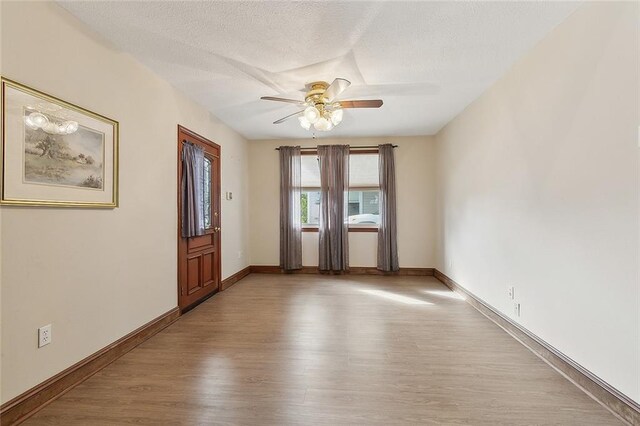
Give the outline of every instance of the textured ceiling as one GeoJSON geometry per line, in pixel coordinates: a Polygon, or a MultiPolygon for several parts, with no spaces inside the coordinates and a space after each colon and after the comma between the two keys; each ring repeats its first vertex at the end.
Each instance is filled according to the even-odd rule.
{"type": "Polygon", "coordinates": [[[261,101],[260,96],[268,95],[302,99],[304,86],[308,81],[346,78],[353,83],[341,99],[382,98],[385,104],[379,110],[347,110],[343,123],[332,131],[317,136],[350,137],[434,134],[502,75],[513,63],[579,6],[576,2],[342,2],[257,1],[192,2],[61,1],[61,5],[121,49],[133,55],[184,93],[205,107],[248,139],[300,138],[312,135],[300,127],[295,119],[275,126],[272,122],[299,109],[296,105],[261,101]]]}

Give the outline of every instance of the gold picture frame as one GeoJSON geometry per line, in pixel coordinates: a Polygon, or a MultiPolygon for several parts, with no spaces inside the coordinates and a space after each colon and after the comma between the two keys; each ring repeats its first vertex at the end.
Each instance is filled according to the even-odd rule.
{"type": "Polygon", "coordinates": [[[100,208],[118,208],[118,176],[119,122],[7,78],[1,76],[1,137],[0,204],[10,206],[34,206],[100,208]]]}

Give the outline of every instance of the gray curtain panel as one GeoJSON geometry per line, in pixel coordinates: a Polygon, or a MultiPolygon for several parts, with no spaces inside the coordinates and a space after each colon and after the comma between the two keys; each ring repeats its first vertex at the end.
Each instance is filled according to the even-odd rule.
{"type": "Polygon", "coordinates": [[[348,225],[346,220],[347,214],[347,205],[349,182],[349,145],[320,145],[318,148],[321,188],[319,224],[319,269],[325,271],[348,271],[348,225]]]}
{"type": "Polygon", "coordinates": [[[204,148],[190,143],[184,143],[182,150],[182,236],[185,238],[204,235],[204,207],[203,192],[204,170],[204,148]]]}
{"type": "Polygon", "coordinates": [[[280,146],[279,150],[280,166],[280,267],[285,270],[302,269],[302,235],[301,212],[301,163],[299,146],[280,146]]]}
{"type": "Polygon", "coordinates": [[[379,166],[380,198],[379,202],[380,212],[380,220],[378,236],[377,269],[384,271],[399,271],[399,266],[397,244],[396,187],[395,169],[394,150],[391,144],[379,145],[379,166]]]}

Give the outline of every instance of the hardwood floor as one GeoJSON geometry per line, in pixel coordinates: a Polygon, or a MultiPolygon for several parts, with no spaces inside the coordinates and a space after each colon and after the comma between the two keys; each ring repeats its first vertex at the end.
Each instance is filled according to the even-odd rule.
{"type": "Polygon", "coordinates": [[[279,425],[358,424],[586,425],[622,424],[619,420],[432,277],[329,276],[252,274],[221,294],[216,295],[137,348],[40,411],[24,424],[104,425],[125,424],[148,425],[187,424],[279,425]]]}

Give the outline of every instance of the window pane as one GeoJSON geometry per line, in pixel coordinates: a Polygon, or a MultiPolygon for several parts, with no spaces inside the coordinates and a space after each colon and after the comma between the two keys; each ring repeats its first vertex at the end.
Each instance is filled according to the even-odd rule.
{"type": "Polygon", "coordinates": [[[379,190],[373,191],[363,191],[362,194],[363,198],[362,211],[363,214],[368,214],[379,215],[379,190]]]}
{"type": "Polygon", "coordinates": [[[318,159],[316,155],[301,155],[301,181],[302,187],[320,187],[320,173],[319,168],[318,159]]]}
{"type": "Polygon", "coordinates": [[[211,168],[211,160],[205,156],[204,162],[203,193],[204,215],[204,224],[205,228],[209,228],[212,226],[211,221],[211,168]]]}
{"type": "Polygon", "coordinates": [[[379,182],[378,159],[378,154],[351,154],[349,160],[349,187],[379,187],[379,182]]]}
{"type": "Polygon", "coordinates": [[[303,225],[318,225],[319,223],[320,195],[320,191],[303,191],[301,195],[301,217],[303,225]]]}
{"type": "Polygon", "coordinates": [[[379,224],[380,220],[379,211],[379,190],[364,190],[362,191],[349,191],[348,216],[348,223],[355,225],[359,224],[364,225],[379,224]]]}
{"type": "MultiPolygon", "coordinates": [[[[378,154],[351,154],[349,157],[349,185],[352,187],[375,187],[379,186],[378,154]]],[[[301,155],[301,173],[302,187],[320,187],[320,173],[317,155],[301,155]]]]}

